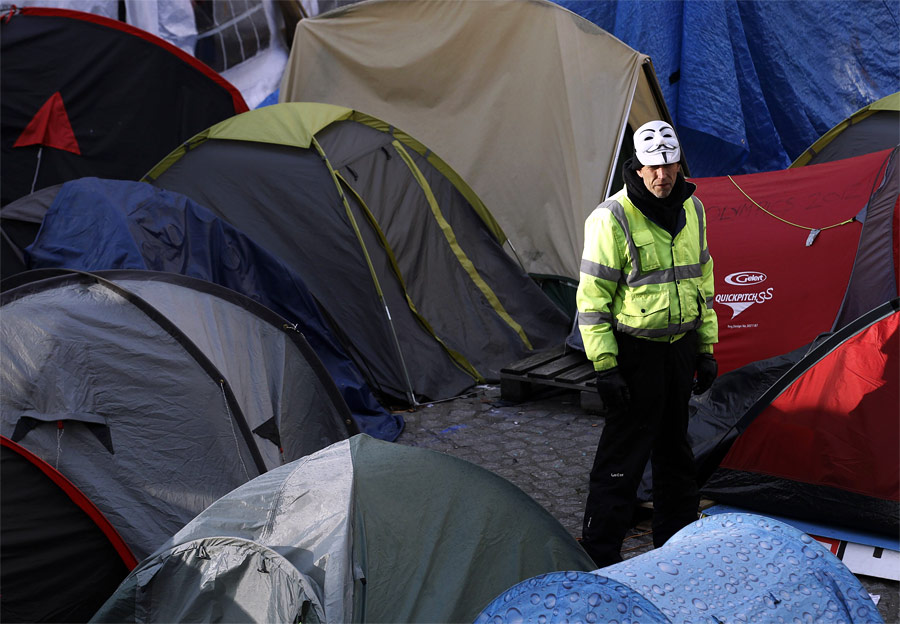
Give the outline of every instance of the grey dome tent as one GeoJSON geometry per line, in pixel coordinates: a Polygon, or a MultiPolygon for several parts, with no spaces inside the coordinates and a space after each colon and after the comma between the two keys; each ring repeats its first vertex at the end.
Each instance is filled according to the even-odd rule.
{"type": "Polygon", "coordinates": [[[594,563],[554,517],[510,482],[474,464],[439,452],[381,441],[362,434],[260,476],[218,500],[133,571],[92,619],[96,622],[253,621],[260,622],[471,622],[484,605],[511,585],[537,574],[562,570],[591,570],[594,563]]]}
{"type": "Polygon", "coordinates": [[[246,234],[297,273],[356,353],[351,353],[372,388],[393,402],[448,399],[485,380],[498,379],[500,367],[565,339],[569,319],[502,249],[503,234],[485,207],[465,182],[428,148],[396,128],[356,110],[324,104],[286,102],[243,113],[207,129],[170,154],[143,178],[153,185],[185,195],[246,234]]]}
{"type": "Polygon", "coordinates": [[[178,273],[211,282],[251,298],[282,317],[302,333],[334,381],[360,430],[382,439],[395,440],[404,425],[402,417],[380,405],[302,280],[284,263],[241,232],[185,196],[136,181],[83,178],[63,183],[46,209],[42,190],[0,209],[0,222],[9,240],[4,239],[4,251],[17,249],[26,268],[65,268],[91,272],[112,269],[134,269],[178,273]],[[28,231],[35,231],[28,242],[28,231]]]}
{"type": "Polygon", "coordinates": [[[752,622],[875,623],[883,620],[860,581],[822,545],[797,529],[766,517],[736,512],[706,517],[682,529],[660,548],[590,573],[574,571],[551,573],[527,580],[499,595],[475,619],[476,624],[499,624],[577,621],[629,624],[708,622],[752,622]]]}
{"type": "Polygon", "coordinates": [[[3,284],[0,333],[0,433],[26,448],[62,473],[100,509],[138,559],[146,556],[219,497],[268,470],[344,439],[356,430],[327,373],[300,335],[285,328],[282,320],[249,299],[207,282],[168,273],[112,271],[93,274],[52,270],[25,272],[14,278],[19,283],[3,284]]]}

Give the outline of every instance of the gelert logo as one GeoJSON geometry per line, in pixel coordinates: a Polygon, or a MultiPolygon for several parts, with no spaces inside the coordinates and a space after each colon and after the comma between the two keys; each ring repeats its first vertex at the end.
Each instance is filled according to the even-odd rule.
{"type": "Polygon", "coordinates": [[[743,271],[739,272],[733,273],[724,278],[724,281],[729,284],[737,286],[750,286],[760,284],[766,281],[767,277],[764,273],[756,271],[743,271]]]}
{"type": "Polygon", "coordinates": [[[767,280],[767,274],[757,271],[739,271],[728,275],[723,279],[727,284],[743,288],[738,292],[716,294],[715,302],[732,308],[732,320],[754,304],[763,303],[772,299],[775,289],[771,287],[765,289],[752,291],[744,290],[744,287],[758,286],[767,280]]]}

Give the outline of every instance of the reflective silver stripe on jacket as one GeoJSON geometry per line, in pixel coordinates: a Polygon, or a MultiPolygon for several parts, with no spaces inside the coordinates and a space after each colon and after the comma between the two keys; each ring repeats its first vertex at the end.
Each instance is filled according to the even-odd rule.
{"type": "Polygon", "coordinates": [[[652,329],[636,328],[625,325],[620,322],[613,321],[612,325],[615,330],[625,334],[639,337],[652,338],[674,335],[684,333],[698,327],[702,324],[702,320],[700,317],[688,323],[676,324],[670,324],[666,329],[652,329]]]}
{"type": "Polygon", "coordinates": [[[623,271],[597,263],[587,259],[582,259],[580,267],[581,272],[591,276],[604,279],[615,282],[619,281],[624,277],[623,271]]]}
{"type": "Polygon", "coordinates": [[[586,326],[597,325],[605,323],[613,323],[614,321],[612,314],[605,312],[583,312],[579,311],[577,315],[578,323],[579,326],[586,326]]]}
{"type": "MultiPolygon", "coordinates": [[[[702,203],[698,198],[694,197],[693,199],[697,215],[699,230],[699,244],[704,246],[705,237],[704,216],[704,208],[702,203]]],[[[699,260],[701,264],[706,264],[710,259],[710,253],[707,246],[701,249],[699,260]]]]}

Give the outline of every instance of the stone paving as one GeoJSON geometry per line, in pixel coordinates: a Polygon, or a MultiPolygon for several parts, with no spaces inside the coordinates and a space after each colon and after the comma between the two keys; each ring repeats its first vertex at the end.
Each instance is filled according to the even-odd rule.
{"type": "MultiPolygon", "coordinates": [[[[397,443],[431,449],[458,457],[486,468],[512,482],[543,506],[575,537],[580,537],[583,508],[587,494],[587,480],[597,443],[603,427],[603,418],[581,407],[576,393],[548,388],[536,394],[527,402],[513,404],[502,400],[499,385],[484,385],[476,387],[471,394],[452,400],[421,405],[417,409],[403,412],[406,426],[397,443]]],[[[887,624],[900,624],[900,584],[867,577],[858,577],[869,592],[880,597],[878,607],[887,624]]],[[[623,546],[623,557],[627,559],[652,549],[652,539],[645,521],[631,531],[623,546]]]]}

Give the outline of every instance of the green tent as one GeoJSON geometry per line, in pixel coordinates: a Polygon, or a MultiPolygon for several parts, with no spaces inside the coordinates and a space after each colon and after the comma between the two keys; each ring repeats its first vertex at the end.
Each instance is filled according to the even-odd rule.
{"type": "Polygon", "coordinates": [[[568,319],[503,249],[504,234],[471,188],[428,148],[399,130],[358,111],[326,104],[286,103],[256,109],[215,125],[174,151],[144,178],[153,184],[186,195],[220,216],[285,262],[300,275],[338,331],[372,387],[388,400],[411,403],[450,398],[479,382],[499,379],[499,369],[535,351],[561,343],[568,332],[568,319]]]}
{"type": "Polygon", "coordinates": [[[596,566],[565,528],[541,506],[508,481],[479,466],[443,453],[381,441],[361,434],[257,477],[215,502],[150,557],[137,566],[94,617],[95,622],[253,621],[262,622],[471,622],[484,607],[508,587],[535,575],[556,571],[590,571],[596,566]]]}

